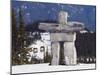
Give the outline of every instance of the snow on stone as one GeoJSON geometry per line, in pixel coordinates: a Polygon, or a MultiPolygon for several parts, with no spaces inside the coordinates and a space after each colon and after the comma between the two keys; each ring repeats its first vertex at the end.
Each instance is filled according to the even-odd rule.
{"type": "Polygon", "coordinates": [[[69,24],[67,25],[72,26],[80,26],[80,25],[84,26],[84,23],[75,21],[71,21],[67,23],[69,24]]]}
{"type": "Polygon", "coordinates": [[[85,30],[81,30],[83,31],[80,31],[80,33],[87,33],[89,32],[85,30]]]}

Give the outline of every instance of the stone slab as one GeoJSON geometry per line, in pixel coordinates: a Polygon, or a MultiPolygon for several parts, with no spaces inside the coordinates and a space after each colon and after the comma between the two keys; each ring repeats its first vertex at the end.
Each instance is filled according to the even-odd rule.
{"type": "Polygon", "coordinates": [[[50,36],[51,42],[53,42],[64,41],[71,42],[75,41],[76,37],[76,33],[51,33],[50,36]]]}
{"type": "Polygon", "coordinates": [[[69,21],[69,24],[63,25],[65,24],[52,23],[40,23],[39,25],[39,29],[40,29],[51,32],[74,32],[79,31],[84,29],[84,26],[80,24],[81,25],[73,24],[76,22],[72,23],[74,22],[70,23],[69,21]],[[71,26],[71,24],[72,24],[72,25],[71,26]]]}

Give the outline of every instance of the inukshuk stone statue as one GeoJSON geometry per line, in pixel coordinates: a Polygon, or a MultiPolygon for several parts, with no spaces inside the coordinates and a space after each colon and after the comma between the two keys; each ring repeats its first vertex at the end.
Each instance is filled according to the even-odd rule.
{"type": "Polygon", "coordinates": [[[68,15],[68,13],[64,11],[60,11],[58,15],[58,23],[40,23],[39,25],[39,29],[45,30],[49,32],[50,32],[50,36],[52,44],[51,50],[52,56],[51,65],[57,65],[61,64],[64,65],[62,64],[68,65],[72,65],[77,64],[77,54],[75,46],[76,34],[77,31],[80,31],[84,29],[84,24],[79,22],[69,22],[67,21],[68,15]]]}

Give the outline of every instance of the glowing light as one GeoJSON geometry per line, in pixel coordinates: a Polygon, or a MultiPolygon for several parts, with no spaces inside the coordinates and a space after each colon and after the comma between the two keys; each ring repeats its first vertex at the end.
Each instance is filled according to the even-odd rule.
{"type": "Polygon", "coordinates": [[[65,6],[61,5],[61,9],[64,9],[64,7],[65,6]]]}
{"type": "Polygon", "coordinates": [[[56,9],[54,8],[52,8],[52,11],[56,11],[56,9]]]}
{"type": "Polygon", "coordinates": [[[60,6],[60,3],[58,3],[58,6],[60,6]]]}
{"type": "Polygon", "coordinates": [[[50,11],[48,11],[48,14],[50,14],[50,11]]]}
{"type": "Polygon", "coordinates": [[[26,5],[22,5],[21,8],[26,9],[27,9],[27,6],[26,5]]]}
{"type": "Polygon", "coordinates": [[[83,11],[84,9],[85,8],[80,8],[80,11],[83,11]]]}
{"type": "Polygon", "coordinates": [[[25,14],[29,16],[30,14],[31,13],[27,13],[25,14]]]}

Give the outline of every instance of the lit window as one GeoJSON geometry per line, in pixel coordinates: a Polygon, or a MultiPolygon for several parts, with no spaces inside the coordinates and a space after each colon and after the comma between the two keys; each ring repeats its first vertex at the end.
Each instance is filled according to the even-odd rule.
{"type": "Polygon", "coordinates": [[[32,52],[32,48],[28,48],[29,51],[32,52]]]}
{"type": "Polygon", "coordinates": [[[45,47],[43,46],[40,47],[40,52],[44,52],[45,51],[45,47]]]}
{"type": "Polygon", "coordinates": [[[38,52],[38,49],[37,48],[33,48],[33,52],[36,53],[38,52]]]}

